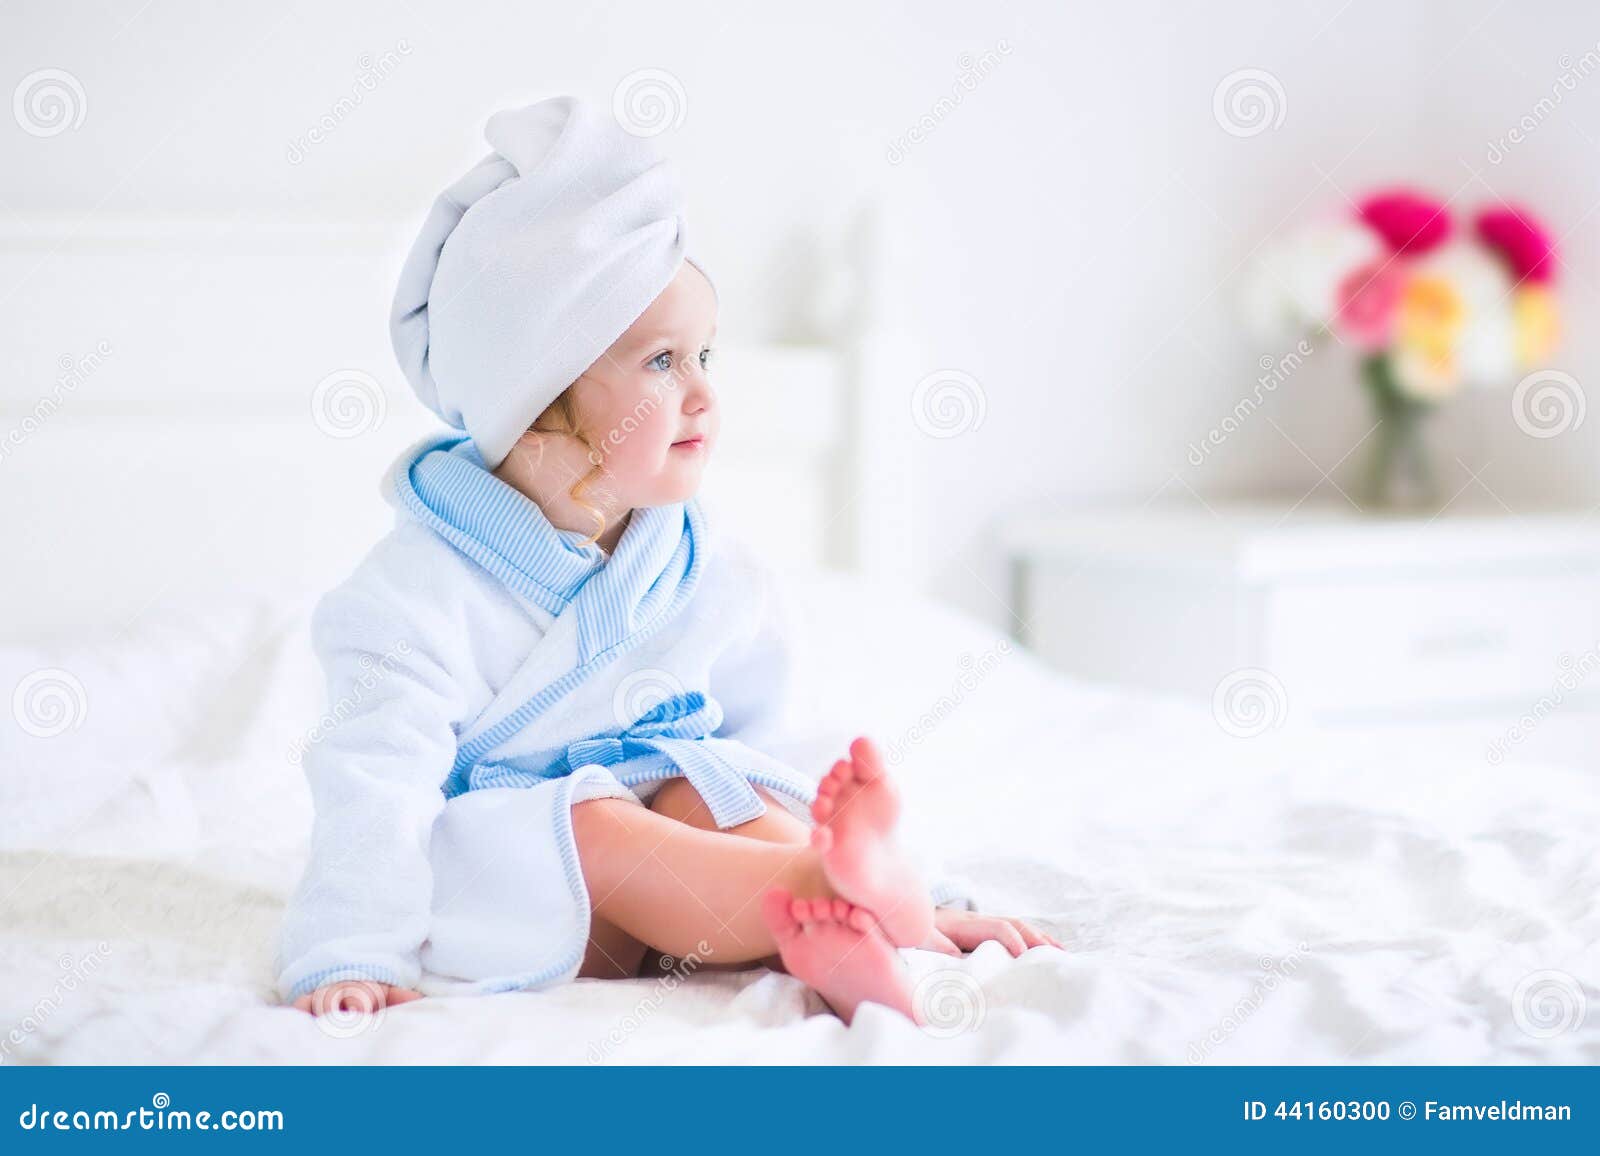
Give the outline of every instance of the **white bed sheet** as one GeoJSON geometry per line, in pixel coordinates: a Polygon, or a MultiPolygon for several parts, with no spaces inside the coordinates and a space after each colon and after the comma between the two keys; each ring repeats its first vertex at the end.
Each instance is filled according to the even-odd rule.
{"type": "Polygon", "coordinates": [[[0,1063],[600,1062],[1600,1062],[1600,783],[1561,765],[1507,770],[1387,739],[1333,738],[1284,728],[1249,740],[1226,735],[1204,711],[1086,687],[1051,674],[985,627],[894,592],[824,575],[796,584],[803,619],[813,627],[802,666],[809,737],[791,756],[820,770],[850,734],[866,731],[902,753],[913,837],[976,883],[988,908],[1044,919],[1069,946],[1012,960],[992,943],[963,961],[908,952],[941,1020],[933,1034],[871,1007],[847,1030],[794,979],[761,971],[576,984],[547,992],[419,1001],[359,1023],[319,1021],[273,1004],[271,958],[283,902],[301,870],[310,815],[304,784],[286,753],[320,711],[320,679],[304,642],[304,604],[199,607],[150,618],[115,640],[0,651],[6,687],[41,667],[72,670],[85,689],[82,725],[49,739],[7,730],[0,755],[0,1063]]]}

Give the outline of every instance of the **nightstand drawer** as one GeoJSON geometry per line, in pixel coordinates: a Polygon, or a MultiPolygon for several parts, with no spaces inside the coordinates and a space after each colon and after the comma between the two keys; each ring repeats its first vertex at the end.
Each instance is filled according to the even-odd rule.
{"type": "Polygon", "coordinates": [[[1595,578],[1562,574],[1558,576],[1440,577],[1436,579],[1388,580],[1378,583],[1295,583],[1269,589],[1263,602],[1260,639],[1263,664],[1281,679],[1291,700],[1301,698],[1320,712],[1371,711],[1490,701],[1531,704],[1551,692],[1559,677],[1581,678],[1588,665],[1572,666],[1595,648],[1597,633],[1595,578]]]}

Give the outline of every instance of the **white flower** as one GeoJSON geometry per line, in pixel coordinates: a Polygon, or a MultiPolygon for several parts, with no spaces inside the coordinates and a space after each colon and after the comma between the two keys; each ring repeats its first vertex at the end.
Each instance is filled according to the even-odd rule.
{"type": "Polygon", "coordinates": [[[1458,242],[1442,247],[1419,262],[1418,272],[1445,278],[1453,286],[1464,307],[1461,329],[1455,348],[1457,369],[1465,385],[1477,387],[1505,386],[1515,375],[1517,366],[1514,318],[1512,310],[1511,281],[1503,263],[1476,244],[1458,242]]]}
{"type": "Polygon", "coordinates": [[[1385,255],[1386,249],[1381,237],[1359,220],[1341,219],[1312,224],[1265,248],[1245,284],[1244,305],[1249,325],[1260,335],[1269,337],[1329,324],[1338,310],[1338,288],[1354,270],[1385,255]]]}

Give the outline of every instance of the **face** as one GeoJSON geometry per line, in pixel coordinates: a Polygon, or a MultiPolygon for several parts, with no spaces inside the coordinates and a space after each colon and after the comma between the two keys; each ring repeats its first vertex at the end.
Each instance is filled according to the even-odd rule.
{"type": "Polygon", "coordinates": [[[689,499],[697,490],[720,427],[720,410],[707,372],[716,328],[716,296],[707,278],[685,260],[673,280],[636,321],[572,386],[580,425],[601,454],[605,471],[604,490],[619,508],[659,506],[689,499]]]}

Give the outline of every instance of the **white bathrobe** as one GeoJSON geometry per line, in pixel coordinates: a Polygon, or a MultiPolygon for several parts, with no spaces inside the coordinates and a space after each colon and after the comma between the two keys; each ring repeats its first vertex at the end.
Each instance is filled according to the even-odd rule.
{"type": "MultiPolygon", "coordinates": [[[[484,470],[471,440],[445,436],[421,444],[396,463],[385,488],[400,517],[348,581],[324,597],[313,616],[313,640],[328,677],[330,711],[302,754],[316,812],[309,867],[289,906],[279,960],[279,993],[291,999],[339,979],[362,978],[433,992],[489,992],[547,986],[575,977],[589,936],[590,907],[573,840],[569,809],[585,799],[609,796],[645,802],[665,779],[684,774],[707,802],[720,828],[744,823],[766,809],[750,783],[764,788],[807,822],[815,782],[763,751],[790,738],[788,620],[771,573],[735,542],[710,532],[696,504],[635,511],[613,557],[550,525],[534,503],[484,470]]],[[[941,903],[962,898],[954,883],[934,888],[941,903]]]]}

